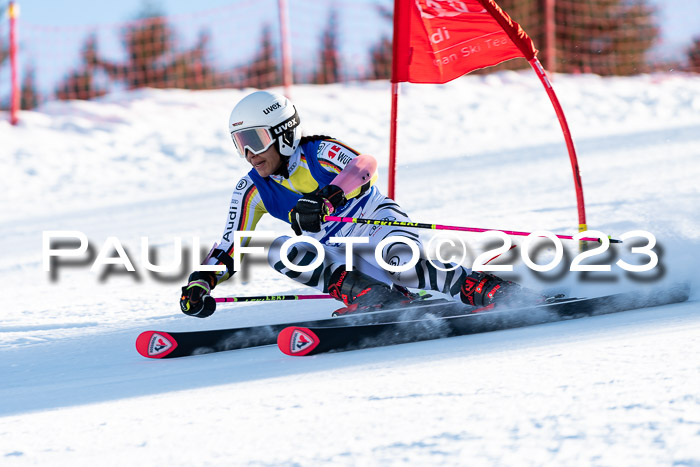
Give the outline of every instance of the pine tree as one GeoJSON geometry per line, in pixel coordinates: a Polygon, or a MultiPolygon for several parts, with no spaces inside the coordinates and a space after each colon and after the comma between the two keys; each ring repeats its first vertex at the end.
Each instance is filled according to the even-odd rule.
{"type": "Polygon", "coordinates": [[[698,37],[693,40],[693,45],[689,48],[687,53],[690,71],[700,73],[700,37],[698,37]]]}
{"type": "Polygon", "coordinates": [[[25,71],[21,86],[20,103],[20,108],[24,110],[30,110],[36,108],[39,104],[39,93],[37,90],[35,76],[35,70],[33,66],[29,66],[25,71]]]}
{"type": "Polygon", "coordinates": [[[161,12],[147,4],[136,22],[126,27],[122,33],[122,43],[127,52],[128,61],[121,63],[111,62],[100,57],[96,45],[84,54],[85,61],[92,67],[104,70],[111,80],[124,82],[129,90],[144,87],[164,88],[173,87],[192,89],[201,89],[215,86],[215,72],[207,63],[206,51],[210,35],[205,31],[200,32],[198,41],[194,48],[181,52],[175,52],[175,32],[161,12]]]}
{"type": "Polygon", "coordinates": [[[573,10],[579,14],[568,14],[562,24],[557,24],[556,39],[563,47],[559,51],[557,68],[563,72],[574,72],[581,71],[604,75],[627,75],[645,72],[649,69],[646,59],[646,53],[653,46],[659,35],[655,9],[648,5],[648,0],[587,0],[583,9],[579,7],[573,10]]]}
{"type": "Polygon", "coordinates": [[[68,100],[77,99],[86,100],[101,96],[107,93],[105,89],[98,89],[94,82],[94,77],[93,68],[89,63],[88,57],[94,52],[96,45],[96,40],[94,35],[90,35],[86,39],[83,45],[81,54],[83,61],[77,69],[70,71],[60,83],[55,87],[55,95],[58,100],[68,100]]]}
{"type": "Polygon", "coordinates": [[[370,52],[370,69],[368,79],[374,80],[377,79],[390,79],[392,72],[392,58],[393,52],[392,41],[386,36],[382,36],[377,44],[371,47],[370,52]]]}
{"type": "MultiPolygon", "coordinates": [[[[554,16],[555,21],[556,67],[559,72],[568,73],[585,72],[606,75],[626,75],[645,72],[649,69],[646,59],[647,51],[653,46],[659,35],[657,12],[649,0],[556,0],[554,16]]],[[[541,61],[545,61],[545,31],[544,0],[499,0],[499,5],[517,22],[522,26],[540,50],[539,56],[541,61]]],[[[527,66],[523,61],[517,61],[523,66],[527,66]]]]}
{"type": "Polygon", "coordinates": [[[56,98],[60,100],[75,100],[73,99],[87,100],[105,95],[106,91],[95,86],[93,74],[87,69],[71,71],[62,82],[56,87],[55,94],[56,98]]]}
{"type": "Polygon", "coordinates": [[[244,77],[240,87],[246,87],[267,88],[281,84],[281,72],[274,45],[272,27],[268,24],[263,26],[259,43],[260,45],[250,64],[244,67],[243,72],[244,77]]]}
{"type": "MultiPolygon", "coordinates": [[[[9,52],[5,47],[4,43],[0,42],[0,67],[2,67],[5,61],[9,56],[9,52]]],[[[9,95],[6,100],[0,101],[0,110],[8,110],[10,105],[9,100],[9,95]]]]}
{"type": "MultiPolygon", "coordinates": [[[[390,79],[392,71],[393,45],[392,38],[386,35],[382,35],[377,43],[370,48],[370,67],[367,79],[390,79]]],[[[381,5],[376,7],[380,17],[390,23],[393,23],[393,9],[381,5]]]]}
{"type": "Polygon", "coordinates": [[[327,26],[323,32],[321,38],[319,58],[318,66],[311,81],[315,84],[327,84],[339,82],[341,78],[338,31],[339,27],[336,10],[332,10],[329,17],[327,26]]]}

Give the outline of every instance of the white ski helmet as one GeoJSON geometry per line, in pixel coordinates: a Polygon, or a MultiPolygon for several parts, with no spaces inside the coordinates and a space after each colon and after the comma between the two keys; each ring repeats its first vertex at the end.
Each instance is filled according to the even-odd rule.
{"type": "Polygon", "coordinates": [[[293,155],[299,144],[301,137],[300,119],[293,104],[284,96],[267,91],[257,91],[243,98],[232,110],[229,121],[229,130],[234,143],[241,157],[245,158],[247,149],[257,155],[266,150],[276,142],[280,154],[288,157],[293,155]]]}

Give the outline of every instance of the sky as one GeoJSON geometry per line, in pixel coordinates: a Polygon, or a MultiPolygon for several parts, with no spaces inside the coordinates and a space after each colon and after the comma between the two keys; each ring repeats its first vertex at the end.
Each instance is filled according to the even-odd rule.
{"type": "MultiPolygon", "coordinates": [[[[19,36],[20,40],[20,68],[33,66],[37,71],[38,88],[43,92],[49,92],[63,76],[80,61],[80,50],[88,34],[96,33],[100,54],[108,60],[119,61],[126,59],[119,35],[115,33],[120,25],[133,21],[145,11],[162,12],[171,18],[181,46],[192,47],[203,29],[208,29],[211,34],[208,50],[212,53],[212,62],[221,68],[231,68],[249,60],[256,51],[250,44],[241,45],[241,41],[250,37],[258,41],[263,25],[271,24],[274,36],[278,34],[276,0],[205,0],[198,2],[179,0],[125,0],[118,2],[95,2],[84,0],[67,0],[58,2],[38,0],[20,0],[19,36]]],[[[332,8],[340,10],[340,45],[344,58],[354,70],[358,62],[365,70],[369,49],[382,35],[390,34],[391,26],[376,10],[377,5],[392,6],[392,0],[362,0],[344,4],[342,0],[330,2],[315,0],[288,0],[294,64],[299,67],[300,59],[313,56],[332,8]]],[[[4,75],[0,77],[0,95],[8,85],[4,75]]],[[[3,22],[0,26],[0,37],[6,37],[7,27],[3,22]]],[[[0,9],[7,5],[7,0],[0,0],[0,9]]],[[[301,69],[306,71],[310,67],[303,62],[301,69]]]]}
{"type": "MultiPolygon", "coordinates": [[[[68,27],[108,26],[131,21],[143,11],[145,6],[150,5],[170,16],[180,17],[177,26],[178,33],[182,35],[184,44],[195,44],[200,25],[184,28],[185,17],[190,14],[211,12],[207,19],[219,8],[239,4],[242,14],[247,15],[245,25],[257,37],[260,25],[276,18],[269,10],[269,5],[275,4],[275,0],[267,0],[264,11],[256,7],[257,2],[253,0],[203,0],[196,2],[185,0],[123,0],[116,2],[97,2],[90,0],[20,0],[20,42],[22,37],[22,25],[68,27]],[[253,17],[256,10],[260,10],[259,17],[253,17]]],[[[367,67],[367,50],[384,34],[390,34],[390,25],[375,12],[364,14],[358,20],[358,4],[365,4],[371,7],[381,5],[392,8],[393,0],[361,0],[352,2],[353,8],[344,10],[350,19],[343,21],[343,0],[324,1],[318,0],[288,0],[292,25],[292,39],[296,64],[301,56],[313,54],[312,50],[318,43],[318,39],[303,43],[294,31],[306,31],[319,24],[317,35],[321,33],[321,23],[307,16],[309,11],[317,12],[320,19],[327,18],[331,7],[337,6],[341,12],[341,44],[346,60],[351,68],[363,69],[367,67]],[[304,13],[295,18],[295,7],[304,13]],[[362,30],[353,27],[359,20],[362,24],[362,30]]],[[[658,7],[662,30],[661,41],[653,50],[655,58],[684,60],[686,50],[695,36],[700,37],[700,0],[649,0],[658,7]]],[[[33,64],[35,68],[43,68],[38,75],[38,87],[43,93],[50,92],[74,64],[79,62],[80,47],[86,35],[87,30],[80,33],[72,32],[60,38],[63,42],[53,53],[43,49],[43,53],[64,61],[59,65],[53,65],[54,60],[33,64]]],[[[248,47],[232,47],[224,38],[227,34],[214,34],[211,45],[213,55],[227,67],[246,61],[254,51],[248,47]]],[[[99,38],[101,51],[107,60],[123,60],[124,50],[116,35],[106,33],[99,38]]],[[[21,67],[29,66],[42,52],[25,49],[29,52],[21,56],[26,62],[21,67]]],[[[0,78],[0,100],[6,93],[9,83],[4,73],[0,78]]],[[[229,8],[225,17],[237,21],[239,8],[229,8]]],[[[215,27],[227,29],[226,19],[222,17],[215,27]]],[[[0,8],[6,7],[8,0],[0,0],[0,8]]],[[[0,34],[5,28],[3,23],[0,27],[0,34]]],[[[236,32],[243,29],[238,26],[236,32]]]]}
{"type": "MultiPolygon", "coordinates": [[[[63,0],[59,1],[43,0],[20,0],[23,20],[34,24],[49,25],[84,25],[98,23],[127,21],[131,19],[139,12],[146,1],[162,7],[168,14],[185,14],[215,8],[233,3],[232,0],[201,0],[194,2],[187,0],[123,0],[116,2],[96,2],[92,0],[63,0]]],[[[700,26],[698,20],[700,16],[700,0],[650,0],[660,8],[664,39],[673,44],[688,44],[693,36],[700,36],[700,26]]],[[[363,3],[391,5],[392,0],[359,0],[363,3]]],[[[293,8],[294,0],[288,0],[289,6],[293,8]]],[[[0,5],[5,5],[7,0],[3,0],[0,5]]],[[[321,3],[340,3],[342,2],[319,2],[321,3]]]]}
{"type": "Polygon", "coordinates": [[[652,0],[652,3],[656,5],[660,10],[660,17],[663,30],[662,32],[663,38],[671,43],[681,43],[686,44],[690,42],[693,37],[700,37],[700,22],[698,19],[700,16],[700,0],[652,0]]]}
{"type": "MultiPolygon", "coordinates": [[[[58,2],[47,0],[20,0],[22,20],[41,25],[83,26],[98,23],[111,23],[131,20],[142,8],[144,4],[149,3],[144,0],[123,0],[116,2],[97,2],[89,0],[63,0],[58,2]]],[[[196,2],[184,0],[169,0],[165,1],[150,1],[152,5],[160,6],[169,14],[183,14],[196,12],[234,3],[230,0],[203,0],[196,2]]]]}

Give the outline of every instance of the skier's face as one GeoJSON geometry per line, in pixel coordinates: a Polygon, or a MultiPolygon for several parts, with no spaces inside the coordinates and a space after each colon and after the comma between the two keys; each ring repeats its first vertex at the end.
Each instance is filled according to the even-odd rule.
{"type": "Polygon", "coordinates": [[[262,177],[266,177],[276,172],[282,163],[282,159],[274,144],[265,151],[259,154],[254,154],[250,151],[246,149],[246,159],[258,173],[262,177]]]}

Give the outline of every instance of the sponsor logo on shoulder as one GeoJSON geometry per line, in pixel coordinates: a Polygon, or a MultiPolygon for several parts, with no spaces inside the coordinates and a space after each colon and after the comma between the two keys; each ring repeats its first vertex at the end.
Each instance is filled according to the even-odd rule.
{"type": "Polygon", "coordinates": [[[352,159],[350,155],[346,153],[341,150],[338,154],[338,162],[342,163],[347,165],[352,159]]]}
{"type": "MultiPolygon", "coordinates": [[[[335,161],[337,157],[337,162],[346,165],[349,163],[352,158],[350,155],[343,151],[344,148],[338,145],[334,144],[327,150],[328,158],[335,161]]],[[[319,152],[321,149],[319,146],[319,152]]]]}
{"type": "Polygon", "coordinates": [[[328,153],[330,158],[333,159],[337,156],[338,152],[341,150],[340,146],[336,145],[334,145],[329,149],[328,153]]]}
{"type": "Polygon", "coordinates": [[[237,185],[236,188],[236,190],[242,190],[246,187],[248,182],[247,181],[246,179],[241,179],[237,185]]]}

